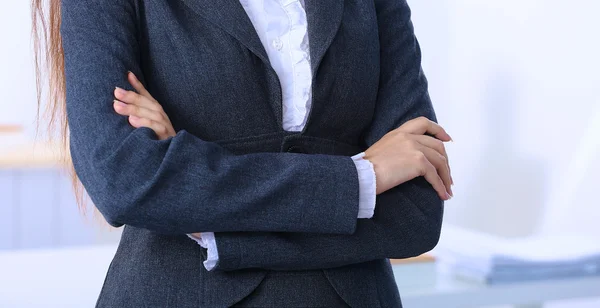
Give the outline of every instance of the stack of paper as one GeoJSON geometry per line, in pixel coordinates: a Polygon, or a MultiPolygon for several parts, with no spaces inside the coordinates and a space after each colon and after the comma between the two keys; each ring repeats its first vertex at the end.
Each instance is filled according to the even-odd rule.
{"type": "Polygon", "coordinates": [[[600,275],[600,240],[589,236],[579,234],[539,235],[522,238],[504,238],[452,226],[444,226],[440,242],[434,251],[442,268],[453,274],[492,284],[497,283],[546,279],[552,279],[600,275]]]}

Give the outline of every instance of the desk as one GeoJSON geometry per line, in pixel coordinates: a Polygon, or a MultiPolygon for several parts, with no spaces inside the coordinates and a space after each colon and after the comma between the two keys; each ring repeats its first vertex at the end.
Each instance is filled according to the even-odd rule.
{"type": "MultiPolygon", "coordinates": [[[[412,287],[408,287],[410,279],[406,274],[402,277],[396,274],[398,268],[394,265],[394,271],[398,284],[404,286],[400,288],[401,297],[405,308],[431,308],[435,307],[454,308],[481,307],[507,305],[511,305],[517,308],[541,308],[546,301],[562,300],[595,297],[600,297],[600,277],[590,278],[566,279],[517,283],[502,285],[487,285],[456,278],[439,273],[436,274],[434,285],[412,287]]],[[[419,277],[420,273],[415,271],[413,276],[419,277]]]]}
{"type": "MultiPolygon", "coordinates": [[[[67,308],[72,307],[80,308],[93,307],[101,287],[107,269],[116,249],[115,245],[67,248],[55,250],[30,250],[6,252],[0,252],[0,307],[22,308],[27,307],[67,308]]],[[[492,305],[521,305],[563,299],[600,296],[600,278],[573,279],[515,284],[503,286],[487,286],[458,280],[438,274],[436,285],[432,286],[406,287],[412,275],[397,276],[398,284],[404,286],[400,291],[405,308],[429,308],[476,307],[492,305]]],[[[400,265],[395,264],[393,270],[398,271],[400,265]]],[[[421,275],[417,271],[413,275],[421,275]]]]}

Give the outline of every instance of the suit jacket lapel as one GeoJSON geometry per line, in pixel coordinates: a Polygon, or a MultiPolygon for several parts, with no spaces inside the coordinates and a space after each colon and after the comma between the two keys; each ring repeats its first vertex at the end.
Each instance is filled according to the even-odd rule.
{"type": "Polygon", "coordinates": [[[308,30],[311,60],[311,68],[314,76],[315,75],[323,57],[333,40],[339,28],[342,19],[344,4],[344,0],[305,0],[305,6],[308,22],[308,30]]]}
{"type": "MultiPolygon", "coordinates": [[[[181,0],[185,3],[198,14],[211,21],[234,37],[255,54],[263,61],[270,66],[270,62],[267,54],[253,25],[242,6],[238,0],[181,0]]],[[[341,22],[343,12],[344,0],[304,0],[306,6],[305,10],[307,15],[311,60],[311,68],[314,75],[324,55],[333,40],[341,22]]]]}
{"type": "Polygon", "coordinates": [[[181,0],[185,3],[198,14],[209,20],[221,28],[239,41],[263,61],[270,66],[268,56],[253,25],[239,1],[240,0],[181,0]]]}
{"type": "MultiPolygon", "coordinates": [[[[278,79],[271,65],[266,51],[254,27],[239,0],[181,0],[199,15],[209,20],[238,40],[265,63],[270,68],[276,81],[278,79]]],[[[339,28],[342,18],[344,6],[344,0],[304,0],[308,24],[308,31],[310,50],[311,68],[314,79],[321,61],[332,42],[339,28]]],[[[280,100],[271,102],[278,124],[281,125],[281,118],[282,102],[280,100]]]]}

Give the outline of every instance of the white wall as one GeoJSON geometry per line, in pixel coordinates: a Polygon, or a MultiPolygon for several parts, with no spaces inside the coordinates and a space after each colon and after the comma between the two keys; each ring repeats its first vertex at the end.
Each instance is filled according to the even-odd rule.
{"type": "Polygon", "coordinates": [[[0,124],[19,124],[27,126],[28,131],[32,131],[36,105],[35,83],[33,65],[32,43],[30,39],[31,23],[29,1],[1,1],[0,6],[0,38],[1,42],[0,53],[0,105],[0,124]]]}
{"type": "Polygon", "coordinates": [[[595,176],[600,170],[600,93],[597,86],[600,82],[600,42],[598,38],[600,2],[590,0],[561,1],[509,0],[412,0],[413,18],[424,55],[424,66],[430,81],[431,93],[440,121],[449,131],[456,142],[448,145],[456,185],[454,199],[447,203],[446,221],[504,235],[520,235],[538,231],[549,232],[579,231],[600,234],[600,210],[596,188],[600,182],[595,176]]]}

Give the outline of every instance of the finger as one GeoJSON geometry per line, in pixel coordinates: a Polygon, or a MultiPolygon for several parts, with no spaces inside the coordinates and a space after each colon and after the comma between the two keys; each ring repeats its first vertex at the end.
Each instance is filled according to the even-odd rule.
{"type": "Polygon", "coordinates": [[[442,200],[447,200],[451,198],[451,197],[447,192],[445,188],[444,184],[442,180],[439,176],[437,171],[433,164],[428,161],[424,155],[420,160],[421,175],[431,184],[438,194],[442,200]]]}
{"type": "Polygon", "coordinates": [[[442,126],[424,117],[420,117],[415,119],[408,121],[399,127],[398,130],[404,132],[413,134],[422,135],[427,134],[432,135],[439,139],[443,141],[451,141],[452,139],[442,126]]]}
{"type": "Polygon", "coordinates": [[[146,127],[152,129],[160,140],[164,140],[173,135],[169,131],[165,126],[160,123],[151,120],[146,118],[141,118],[134,116],[129,116],[129,123],[133,126],[137,128],[142,127],[146,127]]]}
{"type": "Polygon", "coordinates": [[[415,135],[413,136],[416,141],[422,145],[427,147],[433,149],[442,155],[448,160],[448,157],[443,141],[440,140],[430,136],[424,135],[415,135]]]}
{"type": "Polygon", "coordinates": [[[424,146],[428,147],[433,149],[439,153],[444,156],[447,162],[448,168],[450,171],[450,178],[451,184],[454,184],[453,179],[451,173],[451,168],[449,162],[449,158],[443,142],[441,140],[425,135],[414,135],[415,140],[424,146]]]}
{"type": "Polygon", "coordinates": [[[157,102],[152,99],[139,94],[134,91],[128,91],[123,89],[119,87],[115,87],[114,96],[119,100],[128,104],[132,104],[144,107],[150,109],[158,111],[162,111],[162,107],[157,102]]]}
{"type": "Polygon", "coordinates": [[[201,233],[192,233],[191,236],[197,240],[201,240],[201,238],[202,240],[201,233]]]}
{"type": "Polygon", "coordinates": [[[447,161],[444,156],[439,153],[431,148],[423,146],[419,150],[423,152],[429,161],[436,169],[439,176],[442,180],[445,187],[446,192],[451,196],[453,196],[453,193],[451,189],[451,181],[450,170],[448,167],[447,161]]]}
{"type": "Polygon", "coordinates": [[[135,75],[132,71],[128,71],[127,76],[128,80],[130,83],[139,94],[146,97],[151,99],[154,100],[154,99],[135,75]]]}
{"type": "Polygon", "coordinates": [[[160,123],[167,124],[165,119],[162,113],[143,107],[138,106],[133,104],[127,104],[118,100],[114,100],[113,104],[115,110],[118,114],[130,116],[132,115],[137,117],[144,118],[155,121],[160,123]]]}

